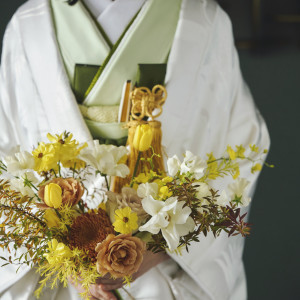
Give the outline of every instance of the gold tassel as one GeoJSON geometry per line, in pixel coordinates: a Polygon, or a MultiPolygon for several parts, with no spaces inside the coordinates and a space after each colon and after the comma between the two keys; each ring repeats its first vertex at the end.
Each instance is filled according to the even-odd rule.
{"type": "Polygon", "coordinates": [[[163,173],[165,173],[161,142],[162,138],[161,122],[154,120],[157,117],[162,113],[162,106],[165,101],[167,94],[165,88],[162,86],[156,86],[152,89],[152,93],[148,88],[138,88],[134,89],[131,95],[132,108],[131,113],[131,118],[132,120],[127,123],[128,131],[128,137],[127,144],[130,148],[130,153],[127,162],[127,164],[130,170],[130,174],[125,178],[116,177],[113,182],[112,190],[115,192],[120,193],[123,186],[130,184],[138,157],[139,151],[133,147],[133,141],[136,129],[138,125],[149,124],[153,130],[153,137],[151,145],[154,151],[151,148],[141,153],[141,159],[136,174],[137,177],[143,170],[151,170],[150,164],[146,159],[153,157],[152,161],[154,166],[153,171],[163,173]],[[159,113],[155,117],[152,113],[155,108],[159,108],[159,113]],[[151,117],[154,121],[142,121],[146,117],[151,117]],[[153,156],[153,151],[156,155],[153,156]]]}

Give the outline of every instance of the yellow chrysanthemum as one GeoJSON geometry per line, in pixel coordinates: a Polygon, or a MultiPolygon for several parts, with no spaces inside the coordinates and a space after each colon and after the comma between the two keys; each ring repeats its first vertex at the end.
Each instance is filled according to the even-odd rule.
{"type": "Polygon", "coordinates": [[[56,239],[52,239],[51,242],[48,242],[48,247],[49,253],[44,254],[44,256],[50,264],[54,264],[61,263],[67,258],[73,257],[72,256],[72,252],[70,248],[64,244],[63,243],[59,243],[56,239]]]}
{"type": "Polygon", "coordinates": [[[262,165],[258,163],[256,164],[251,168],[251,172],[254,173],[262,170],[262,165]]]}
{"type": "Polygon", "coordinates": [[[126,208],[119,209],[115,211],[115,221],[113,224],[115,231],[120,233],[123,234],[127,234],[131,233],[138,228],[138,218],[136,213],[132,212],[130,207],[124,207],[126,208]]]}

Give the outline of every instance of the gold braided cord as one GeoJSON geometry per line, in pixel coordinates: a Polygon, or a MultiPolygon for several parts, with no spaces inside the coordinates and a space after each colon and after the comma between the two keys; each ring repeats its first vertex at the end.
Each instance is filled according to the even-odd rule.
{"type": "Polygon", "coordinates": [[[139,121],[144,119],[146,117],[150,118],[153,120],[160,116],[163,110],[162,107],[166,100],[167,96],[167,92],[164,86],[160,85],[155,85],[151,90],[146,87],[139,87],[134,89],[131,93],[131,104],[132,102],[131,111],[131,119],[139,121]]]}

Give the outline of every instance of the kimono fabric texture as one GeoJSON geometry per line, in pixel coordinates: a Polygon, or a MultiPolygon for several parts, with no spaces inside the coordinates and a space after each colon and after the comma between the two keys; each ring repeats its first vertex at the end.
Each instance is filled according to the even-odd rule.
{"type": "MultiPolygon", "coordinates": [[[[163,138],[162,142],[166,153],[170,157],[176,153],[179,157],[187,149],[198,155],[203,156],[212,151],[217,155],[221,155],[228,145],[244,145],[255,144],[262,149],[269,148],[269,135],[263,119],[256,108],[250,93],[242,78],[237,55],[233,41],[231,25],[227,16],[214,1],[182,0],[176,28],[168,57],[165,83],[168,95],[163,114],[158,118],[162,123],[163,138]]],[[[0,127],[2,131],[0,138],[0,155],[5,156],[15,145],[21,145],[22,149],[29,151],[49,133],[60,133],[66,130],[73,133],[76,139],[83,142],[92,138],[89,130],[76,101],[57,41],[56,32],[49,0],[30,0],[20,7],[11,20],[4,35],[0,79],[0,127]]],[[[171,255],[171,259],[158,265],[133,282],[127,289],[135,299],[161,299],[242,300],[247,299],[245,274],[242,259],[244,241],[242,237],[228,238],[225,234],[215,239],[212,235],[200,238],[200,243],[193,243],[188,254],[183,251],[182,256],[171,255]]],[[[17,266],[9,265],[0,269],[0,298],[4,300],[15,299],[33,299],[33,294],[40,278],[38,274],[24,266],[15,274],[17,266]]],[[[53,290],[46,290],[40,299],[80,299],[79,295],[72,286],[65,288],[60,286],[53,290]]],[[[245,162],[240,169],[241,175],[251,182],[251,196],[253,195],[258,175],[245,171],[250,169],[245,162]]],[[[116,55],[123,55],[117,51],[111,55],[110,61],[118,60],[116,55]]],[[[144,5],[151,5],[164,0],[148,0],[144,5]]],[[[8,253],[0,250],[0,256],[9,257],[8,253]]],[[[124,299],[130,299],[126,293],[120,291],[124,299]]],[[[99,88],[101,76],[93,87],[99,88]]],[[[115,1],[115,8],[118,9],[121,1],[115,1]]],[[[123,37],[125,44],[127,35],[123,37]]]]}

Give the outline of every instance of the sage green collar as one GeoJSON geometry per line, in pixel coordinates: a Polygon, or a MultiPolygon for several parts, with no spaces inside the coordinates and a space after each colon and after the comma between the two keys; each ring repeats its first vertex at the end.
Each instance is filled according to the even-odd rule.
{"type": "Polygon", "coordinates": [[[136,17],[113,48],[108,57],[100,68],[87,92],[83,104],[88,106],[101,105],[114,105],[119,104],[124,82],[128,80],[135,82],[137,73],[137,67],[139,63],[162,63],[166,62],[174,37],[180,12],[181,0],[148,0],[144,5],[136,17]]]}
{"type": "Polygon", "coordinates": [[[52,13],[56,31],[57,39],[67,74],[72,85],[74,81],[75,64],[101,65],[111,50],[112,45],[104,32],[90,14],[83,3],[79,1],[73,6],[68,5],[65,0],[51,0],[52,13]]]}

